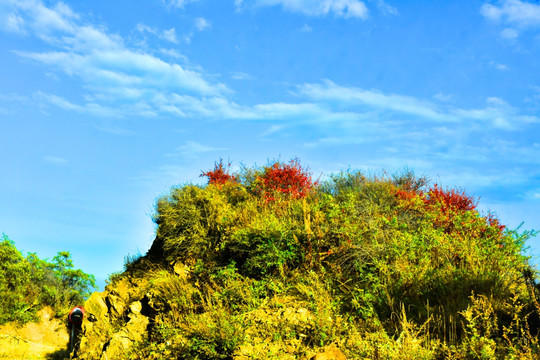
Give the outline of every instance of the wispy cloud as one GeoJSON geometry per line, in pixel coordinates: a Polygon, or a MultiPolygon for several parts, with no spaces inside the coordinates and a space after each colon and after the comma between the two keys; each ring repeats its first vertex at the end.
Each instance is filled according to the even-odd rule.
{"type": "Polygon", "coordinates": [[[5,30],[9,31],[10,32],[21,34],[25,34],[24,27],[24,22],[23,18],[16,14],[12,13],[10,14],[9,14],[0,21],[3,25],[5,30]]]}
{"type": "Polygon", "coordinates": [[[482,5],[480,11],[483,16],[492,21],[500,24],[505,27],[501,32],[502,37],[511,40],[517,38],[519,34],[518,30],[523,30],[531,28],[540,28],[540,4],[517,0],[502,0],[495,5],[488,3],[482,5]]]}
{"type": "MultiPolygon", "coordinates": [[[[120,36],[109,32],[105,27],[87,24],[66,5],[60,4],[48,9],[40,0],[29,0],[24,2],[13,2],[8,4],[8,15],[15,14],[23,19],[24,31],[41,39],[50,46],[49,50],[38,52],[14,51],[19,55],[36,61],[56,69],[60,73],[81,79],[95,101],[78,106],[72,101],[52,95],[40,95],[41,99],[67,110],[88,111],[93,114],[119,114],[119,110],[109,111],[107,107],[113,109],[149,103],[157,96],[186,95],[200,98],[211,97],[221,97],[231,91],[223,84],[210,81],[200,68],[189,68],[178,63],[163,60],[154,54],[127,47],[120,36]],[[120,100],[120,104],[113,103],[120,100]]],[[[137,28],[141,32],[155,34],[173,43],[176,39],[174,28],[165,31],[161,31],[140,23],[137,28]]]]}
{"type": "Polygon", "coordinates": [[[377,111],[379,116],[385,113],[401,114],[443,123],[462,123],[473,120],[481,121],[481,125],[499,128],[512,129],[517,125],[525,123],[538,123],[540,119],[535,116],[522,115],[518,110],[501,99],[493,97],[486,99],[486,106],[478,109],[464,109],[439,105],[430,101],[404,95],[394,94],[388,94],[375,90],[367,90],[359,88],[340,86],[327,79],[320,84],[305,84],[298,87],[299,93],[315,101],[348,107],[349,111],[362,112],[371,110],[377,111]]]}
{"type": "Polygon", "coordinates": [[[383,14],[397,16],[395,15],[399,15],[399,12],[397,8],[388,4],[383,0],[375,0],[375,1],[377,7],[383,14]]]}
{"type": "Polygon", "coordinates": [[[498,6],[487,3],[481,7],[481,11],[482,15],[491,20],[499,22],[505,23],[523,28],[540,26],[540,5],[533,3],[517,0],[502,0],[498,6]]]}
{"type": "Polygon", "coordinates": [[[178,154],[184,156],[193,158],[205,153],[224,151],[228,149],[224,148],[220,148],[204,145],[197,142],[191,141],[187,141],[185,144],[177,148],[178,154]]]}
{"type": "Polygon", "coordinates": [[[313,31],[313,28],[307,24],[303,24],[305,25],[299,30],[302,32],[309,33],[313,31]]]}
{"type": "Polygon", "coordinates": [[[207,20],[201,17],[199,17],[195,19],[195,26],[199,31],[203,31],[212,27],[211,23],[207,20]]]}
{"type": "MultiPolygon", "coordinates": [[[[76,99],[43,92],[36,93],[36,99],[45,106],[54,106],[65,110],[108,118],[140,116],[149,117],[167,116],[190,119],[234,120],[267,122],[272,130],[269,134],[276,136],[292,128],[309,127],[316,135],[308,146],[337,146],[361,142],[394,141],[396,145],[406,147],[411,138],[415,139],[414,145],[423,140],[432,144],[430,152],[443,154],[449,143],[463,136],[482,131],[516,131],[529,124],[536,124],[540,121],[536,116],[526,115],[501,99],[493,97],[486,99],[485,105],[470,109],[455,107],[449,97],[441,94],[434,96],[438,101],[358,87],[340,85],[328,80],[294,86],[293,97],[287,100],[251,105],[240,104],[234,101],[234,93],[227,85],[214,81],[199,67],[190,65],[185,57],[173,50],[157,49],[155,53],[127,46],[122,37],[110,33],[104,26],[90,25],[65,5],[47,8],[37,0],[28,0],[34,7],[10,2],[12,11],[23,19],[21,23],[27,33],[41,38],[50,47],[44,52],[15,52],[51,68],[61,75],[65,74],[81,80],[86,91],[84,98],[76,99]],[[452,128],[459,128],[459,134],[453,133],[452,128]],[[331,137],[326,134],[330,128],[333,132],[331,137]]],[[[199,153],[214,149],[197,143],[186,143],[180,152],[199,153]]],[[[260,6],[279,5],[300,8],[308,2],[265,1],[260,6]]],[[[138,30],[144,33],[163,34],[160,30],[140,24],[138,30]]],[[[230,75],[235,79],[249,79],[247,74],[238,73],[230,75]]],[[[327,2],[329,13],[334,2],[327,2]]]]}
{"type": "Polygon", "coordinates": [[[95,116],[104,117],[122,117],[124,115],[120,109],[108,106],[104,106],[98,103],[88,102],[83,105],[76,104],[65,99],[59,96],[53,94],[49,94],[41,92],[37,92],[34,97],[39,101],[49,104],[68,111],[74,111],[79,113],[90,114],[95,116]]]}
{"type": "Polygon", "coordinates": [[[230,74],[232,79],[237,80],[252,80],[253,78],[253,76],[243,72],[233,72],[230,74]]]}
{"type": "Polygon", "coordinates": [[[60,157],[54,156],[43,156],[42,158],[43,162],[49,164],[57,166],[61,166],[66,165],[68,161],[65,159],[60,157]]]}
{"type": "Polygon", "coordinates": [[[453,96],[449,94],[445,94],[440,92],[434,95],[433,94],[433,98],[439,101],[446,102],[450,102],[451,100],[452,102],[453,96]]]}
{"type": "Polygon", "coordinates": [[[140,23],[136,26],[137,31],[138,31],[142,34],[148,33],[158,37],[159,38],[175,44],[179,43],[178,42],[175,28],[173,28],[166,30],[161,30],[155,27],[153,27],[140,23]]]}
{"type": "Polygon", "coordinates": [[[490,61],[488,65],[498,70],[505,71],[505,70],[509,70],[509,67],[507,65],[499,63],[492,61],[490,61]]]}
{"type": "Polygon", "coordinates": [[[161,37],[166,40],[173,43],[178,43],[178,41],[176,35],[175,28],[171,28],[171,29],[162,31],[161,37]]]}
{"type": "Polygon", "coordinates": [[[337,102],[352,107],[366,106],[372,109],[391,111],[438,120],[450,120],[447,114],[441,113],[433,103],[408,96],[392,94],[385,94],[381,92],[373,90],[366,90],[357,88],[340,86],[329,80],[325,80],[320,84],[305,84],[298,87],[300,93],[318,101],[326,101],[337,102]]]}
{"type": "Polygon", "coordinates": [[[168,6],[178,8],[183,9],[187,4],[196,2],[199,0],[162,0],[162,2],[168,6]]]}
{"type": "Polygon", "coordinates": [[[247,6],[254,6],[259,7],[280,5],[287,11],[299,13],[310,16],[324,16],[330,14],[340,17],[349,18],[360,18],[364,19],[368,17],[368,10],[364,2],[357,0],[243,0],[236,0],[235,3],[238,9],[247,6]]]}

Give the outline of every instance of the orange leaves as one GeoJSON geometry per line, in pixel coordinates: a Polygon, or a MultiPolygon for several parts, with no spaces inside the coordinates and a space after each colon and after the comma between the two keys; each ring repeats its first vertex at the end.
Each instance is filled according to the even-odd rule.
{"type": "Polygon", "coordinates": [[[437,183],[425,193],[420,190],[412,190],[395,187],[394,190],[394,194],[399,201],[403,203],[411,203],[416,199],[421,199],[426,206],[434,210],[438,210],[444,213],[456,211],[470,211],[476,209],[476,201],[462,190],[450,189],[442,189],[437,183]]]}
{"type": "Polygon", "coordinates": [[[259,176],[260,190],[268,202],[274,199],[274,193],[281,193],[295,199],[306,197],[312,189],[318,182],[313,182],[311,176],[310,172],[302,167],[298,159],[294,159],[287,163],[283,163],[277,162],[266,168],[263,174],[259,176]]]}
{"type": "Polygon", "coordinates": [[[224,164],[222,159],[215,163],[214,169],[201,173],[201,177],[208,177],[208,185],[216,185],[220,186],[230,182],[242,184],[253,191],[256,195],[261,196],[268,202],[276,200],[276,196],[284,196],[290,199],[298,199],[306,197],[318,183],[318,181],[313,181],[308,168],[302,167],[299,160],[295,158],[286,163],[277,161],[272,164],[261,169],[254,169],[255,176],[246,182],[245,174],[231,174],[229,171],[231,163],[224,164]]]}
{"type": "Polygon", "coordinates": [[[427,205],[440,207],[442,211],[452,210],[463,211],[468,211],[476,209],[476,204],[473,198],[465,194],[464,190],[454,190],[456,189],[444,190],[436,184],[428,191],[424,201],[427,205]]]}
{"type": "Polygon", "coordinates": [[[229,174],[229,169],[231,165],[230,161],[226,166],[223,163],[223,159],[220,159],[219,163],[216,162],[213,170],[210,170],[201,174],[200,177],[208,177],[208,184],[215,185],[222,185],[229,181],[233,182],[237,180],[234,175],[229,174]]]}
{"type": "Polygon", "coordinates": [[[476,210],[477,206],[476,200],[472,197],[466,194],[463,190],[449,189],[444,189],[436,183],[425,192],[418,190],[412,190],[408,188],[394,186],[393,193],[398,201],[398,207],[403,209],[420,211],[430,218],[433,225],[443,229],[445,233],[452,233],[461,236],[471,236],[475,237],[482,236],[495,236],[498,240],[503,236],[503,232],[505,228],[493,214],[489,213],[485,216],[480,216],[476,210]]]}

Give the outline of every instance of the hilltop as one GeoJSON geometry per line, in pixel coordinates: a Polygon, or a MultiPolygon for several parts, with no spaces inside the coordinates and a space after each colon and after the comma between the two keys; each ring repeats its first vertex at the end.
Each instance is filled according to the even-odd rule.
{"type": "Polygon", "coordinates": [[[342,172],[321,183],[313,180],[309,171],[295,160],[287,163],[277,162],[258,168],[244,168],[235,174],[221,161],[203,175],[209,179],[206,186],[188,184],[176,187],[157,201],[154,220],[158,226],[154,243],[145,256],[127,261],[124,272],[114,275],[103,293],[94,293],[86,303],[87,309],[98,317],[97,322],[88,325],[81,347],[81,359],[307,359],[318,353],[334,353],[334,358],[411,359],[535,358],[540,355],[537,337],[540,326],[536,273],[523,254],[525,242],[533,233],[506,229],[492,213],[482,214],[476,209],[477,202],[460,190],[444,188],[408,171],[396,175],[369,176],[353,171],[342,172]]]}
{"type": "Polygon", "coordinates": [[[408,171],[393,175],[368,176],[358,171],[341,172],[322,182],[314,181],[310,172],[295,160],[231,172],[228,164],[216,163],[214,168],[201,174],[209,180],[207,185],[187,184],[175,187],[157,200],[154,220],[157,225],[156,238],[145,256],[127,259],[124,271],[111,276],[104,292],[91,294],[84,306],[98,321],[85,321],[79,359],[311,359],[479,359],[510,358],[533,359],[539,356],[540,308],[536,272],[524,254],[525,243],[535,232],[507,229],[492,213],[482,214],[477,209],[477,201],[461,190],[442,187],[408,171]]]}

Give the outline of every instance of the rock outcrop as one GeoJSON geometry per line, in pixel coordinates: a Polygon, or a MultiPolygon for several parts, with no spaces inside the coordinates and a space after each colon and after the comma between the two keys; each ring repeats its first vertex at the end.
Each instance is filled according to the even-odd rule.
{"type": "Polygon", "coordinates": [[[118,359],[123,357],[131,348],[134,343],[139,342],[147,338],[151,311],[148,299],[140,294],[140,284],[130,282],[127,277],[112,286],[108,286],[105,291],[92,294],[85,304],[86,311],[95,316],[95,321],[85,321],[83,327],[83,335],[78,353],[78,359],[118,359]]]}
{"type": "MultiPolygon", "coordinates": [[[[345,360],[345,356],[337,347],[320,348],[318,355],[315,349],[306,351],[306,343],[313,343],[310,339],[317,326],[318,320],[305,301],[293,296],[279,296],[263,301],[255,309],[236,315],[236,322],[215,323],[216,309],[212,308],[208,303],[202,307],[196,304],[200,299],[199,283],[188,266],[178,263],[159,273],[134,277],[124,274],[116,279],[102,292],[93,294],[85,303],[85,309],[95,317],[95,321],[84,321],[83,334],[76,358],[81,360],[144,359],[146,355],[140,352],[152,348],[156,349],[152,359],[189,359],[195,346],[193,341],[204,341],[204,336],[198,340],[192,340],[191,336],[197,336],[197,332],[221,327],[237,326],[223,337],[222,342],[232,341],[241,330],[241,340],[232,348],[223,349],[230,355],[220,358],[244,360],[274,358],[285,359],[345,360]],[[155,335],[170,321],[177,321],[170,329],[170,336],[155,344],[155,335]],[[173,314],[177,320],[172,319],[173,314]]],[[[218,358],[214,352],[222,350],[210,349],[205,358],[218,358]]]]}

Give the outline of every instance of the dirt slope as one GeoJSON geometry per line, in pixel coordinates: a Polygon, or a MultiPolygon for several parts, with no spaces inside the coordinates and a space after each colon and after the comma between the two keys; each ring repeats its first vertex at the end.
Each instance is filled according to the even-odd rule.
{"type": "Polygon", "coordinates": [[[69,335],[64,323],[60,320],[55,318],[53,312],[50,308],[45,308],[38,312],[40,319],[40,323],[28,323],[21,327],[14,324],[7,324],[0,327],[0,359],[22,359],[26,360],[33,359],[46,359],[53,360],[68,359],[69,355],[67,350],[69,341],[69,335]]]}

